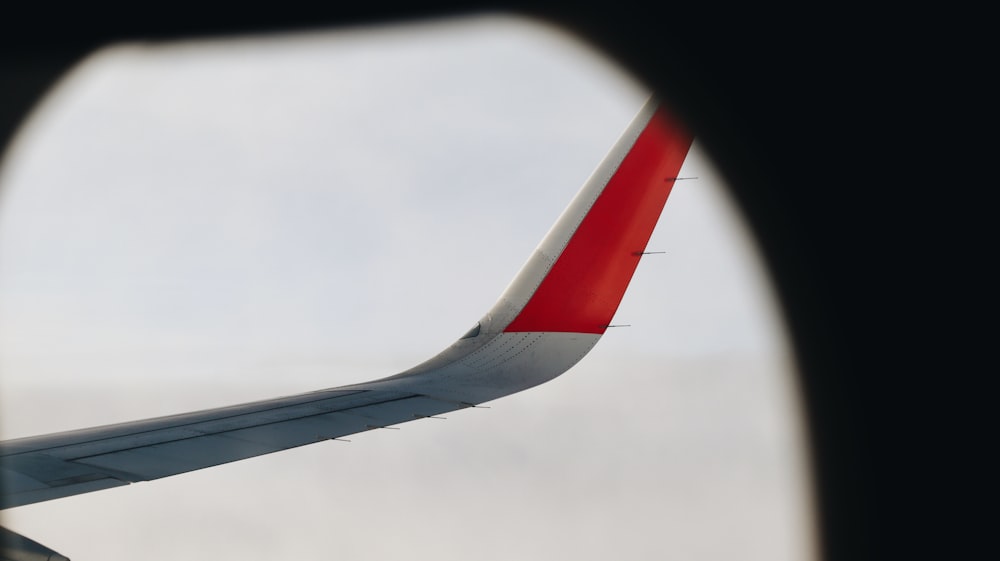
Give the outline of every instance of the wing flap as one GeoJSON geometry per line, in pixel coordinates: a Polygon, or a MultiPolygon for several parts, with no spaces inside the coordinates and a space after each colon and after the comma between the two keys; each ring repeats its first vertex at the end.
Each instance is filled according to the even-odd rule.
{"type": "Polygon", "coordinates": [[[237,424],[250,420],[279,420],[355,407],[386,398],[358,390],[334,390],[317,391],[298,395],[144,420],[63,432],[33,437],[14,439],[0,443],[0,455],[10,455],[42,450],[64,449],[68,452],[63,457],[99,454],[99,449],[77,450],[71,447],[78,445],[99,447],[101,441],[127,437],[138,439],[147,434],[153,435],[151,443],[172,440],[162,431],[201,426],[201,432],[217,432],[239,428],[237,424]],[[211,430],[209,423],[219,423],[215,430],[211,430]],[[228,422],[235,423],[230,427],[223,426],[228,422]]]}
{"type": "Polygon", "coordinates": [[[51,486],[45,485],[32,489],[25,489],[17,490],[6,487],[8,476],[5,472],[4,479],[5,489],[0,508],[7,508],[37,503],[60,498],[102,490],[128,484],[129,482],[109,476],[104,476],[90,480],[73,483],[62,484],[51,486]]]}
{"type": "Polygon", "coordinates": [[[409,421],[463,408],[469,405],[401,391],[365,390],[320,392],[256,403],[243,407],[231,407],[83,431],[76,431],[31,439],[20,439],[0,446],[0,466],[4,473],[4,508],[141,481],[151,480],[409,421]]]}
{"type": "Polygon", "coordinates": [[[154,445],[133,448],[110,453],[76,459],[71,462],[94,467],[132,482],[150,480],[265,454],[283,449],[279,446],[269,446],[229,437],[223,433],[219,435],[207,435],[154,445]]]}

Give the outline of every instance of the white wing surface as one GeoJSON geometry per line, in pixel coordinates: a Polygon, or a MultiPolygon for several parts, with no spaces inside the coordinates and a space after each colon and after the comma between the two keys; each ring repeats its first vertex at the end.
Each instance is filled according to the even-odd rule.
{"type": "Polygon", "coordinates": [[[567,371],[594,346],[608,326],[639,261],[691,143],[691,138],[677,121],[651,100],[640,112],[492,308],[467,334],[435,357],[403,373],[370,382],[203,411],[0,442],[0,508],[9,508],[169,476],[469,407],[538,385],[567,371]]]}

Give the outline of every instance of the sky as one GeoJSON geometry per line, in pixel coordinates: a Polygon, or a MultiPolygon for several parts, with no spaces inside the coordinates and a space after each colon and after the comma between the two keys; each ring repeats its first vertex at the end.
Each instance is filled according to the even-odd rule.
{"type": "MultiPolygon", "coordinates": [[[[112,46],[84,61],[47,97],[4,157],[0,190],[0,435],[10,438],[157,416],[342,385],[394,374],[432,356],[458,338],[486,312],[651,93],[603,56],[555,29],[503,15],[468,19],[241,39],[112,46]]],[[[644,258],[615,318],[616,325],[580,364],[552,382],[476,409],[369,433],[177,476],[3,511],[2,524],[79,561],[130,559],[432,558],[439,559],[803,559],[813,556],[811,497],[789,343],[759,256],[719,177],[696,141],[677,183],[647,249],[666,252],[644,258]]]]}

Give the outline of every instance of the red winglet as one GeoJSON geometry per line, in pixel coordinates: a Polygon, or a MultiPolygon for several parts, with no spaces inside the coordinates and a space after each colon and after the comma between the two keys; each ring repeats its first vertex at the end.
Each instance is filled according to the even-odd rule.
{"type": "Polygon", "coordinates": [[[636,268],[692,142],[692,138],[679,121],[673,118],[661,107],[656,111],[575,232],[565,248],[523,309],[506,328],[505,332],[569,332],[603,334],[613,317],[636,268]]]}

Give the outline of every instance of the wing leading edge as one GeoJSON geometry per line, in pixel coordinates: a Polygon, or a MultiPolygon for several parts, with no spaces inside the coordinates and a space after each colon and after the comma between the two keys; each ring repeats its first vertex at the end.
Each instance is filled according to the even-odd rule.
{"type": "Polygon", "coordinates": [[[693,139],[678,122],[652,100],[647,103],[528,260],[494,306],[469,333],[435,357],[403,373],[370,382],[210,410],[0,442],[0,508],[9,508],[169,476],[465,408],[535,386],[566,372],[594,346],[608,326],[637,265],[693,139]]]}

